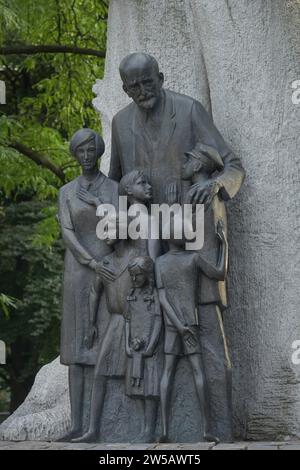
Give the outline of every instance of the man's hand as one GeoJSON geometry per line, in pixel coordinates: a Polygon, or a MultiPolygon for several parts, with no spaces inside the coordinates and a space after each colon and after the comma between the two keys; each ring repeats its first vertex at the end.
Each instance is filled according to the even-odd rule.
{"type": "Polygon", "coordinates": [[[102,202],[95,196],[85,189],[83,188],[81,188],[77,193],[78,198],[84,202],[85,202],[90,205],[94,205],[96,207],[102,202]]]}
{"type": "Polygon", "coordinates": [[[92,325],[94,326],[90,327],[88,335],[86,336],[84,341],[86,346],[88,349],[92,349],[95,339],[97,339],[98,335],[98,330],[96,325],[92,325]]]}
{"type": "Polygon", "coordinates": [[[199,183],[195,183],[190,189],[188,193],[188,202],[194,205],[199,204],[205,204],[210,205],[213,199],[218,193],[222,185],[216,180],[212,179],[208,179],[207,181],[199,183]]]}

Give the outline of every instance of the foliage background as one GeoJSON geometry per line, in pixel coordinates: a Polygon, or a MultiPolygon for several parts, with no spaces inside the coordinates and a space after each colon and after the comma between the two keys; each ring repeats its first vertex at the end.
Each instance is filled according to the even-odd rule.
{"type": "Polygon", "coordinates": [[[7,365],[0,368],[0,412],[9,408],[12,412],[24,399],[31,386],[37,371],[41,366],[56,357],[59,351],[60,291],[63,262],[63,248],[56,219],[56,198],[60,186],[76,176],[80,170],[68,153],[68,142],[74,131],[81,127],[89,127],[99,130],[99,118],[91,104],[93,98],[92,87],[95,79],[103,77],[108,2],[94,0],[0,0],[0,79],[6,83],[6,105],[0,105],[0,333],[0,337],[7,345],[7,365]],[[25,46],[41,46],[57,45],[57,52],[36,54],[34,49],[23,55],[21,47],[25,46]],[[73,48],[73,53],[60,52],[66,46],[73,48]]]}

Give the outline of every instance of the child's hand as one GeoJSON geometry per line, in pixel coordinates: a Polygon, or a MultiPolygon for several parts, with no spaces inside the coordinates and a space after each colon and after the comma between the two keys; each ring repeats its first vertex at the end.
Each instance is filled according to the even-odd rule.
{"type": "Polygon", "coordinates": [[[183,340],[187,343],[187,345],[191,347],[195,347],[196,345],[196,343],[193,332],[189,327],[184,327],[184,331],[182,335],[183,336],[183,340]]]}

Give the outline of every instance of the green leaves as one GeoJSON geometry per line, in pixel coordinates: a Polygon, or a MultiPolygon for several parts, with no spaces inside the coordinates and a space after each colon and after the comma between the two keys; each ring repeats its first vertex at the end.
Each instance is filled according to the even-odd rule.
{"type": "MultiPolygon", "coordinates": [[[[7,343],[8,363],[0,379],[0,390],[3,386],[3,379],[15,390],[14,384],[24,382],[24,398],[39,366],[51,360],[58,353],[63,259],[63,249],[56,217],[56,199],[62,180],[69,181],[79,174],[79,167],[68,151],[69,139],[76,130],[82,127],[88,127],[100,130],[99,118],[92,105],[92,86],[97,78],[102,78],[104,69],[104,59],[95,56],[64,53],[39,53],[34,55],[18,54],[0,56],[0,79],[6,83],[6,105],[0,108],[0,273],[0,336],[7,343]]],[[[106,38],[107,1],[89,0],[0,0],[0,46],[51,45],[62,45],[101,50],[105,50],[106,38]]],[[[18,402],[22,398],[18,392],[18,402]]],[[[15,407],[17,402],[11,397],[15,407]]]]}
{"type": "MultiPolygon", "coordinates": [[[[66,165],[70,158],[68,150],[68,142],[72,134],[80,127],[100,128],[99,117],[92,107],[92,86],[96,78],[102,78],[104,67],[104,60],[94,56],[58,53],[6,56],[2,58],[3,65],[0,69],[0,79],[5,80],[7,91],[7,104],[4,113],[0,111],[0,163],[5,165],[5,174],[7,181],[0,180],[0,185],[6,197],[14,197],[24,191],[31,189],[37,199],[54,198],[61,183],[56,176],[27,160],[25,156],[18,158],[17,152],[9,149],[10,142],[18,141],[37,152],[43,154],[59,168],[67,166],[66,179],[73,179],[78,173],[78,167],[66,165]]],[[[82,48],[105,49],[106,35],[107,2],[81,1],[67,0],[63,2],[56,0],[15,0],[11,2],[1,2],[9,21],[1,23],[1,32],[4,45],[32,45],[55,44],[77,46],[82,48]]]]}

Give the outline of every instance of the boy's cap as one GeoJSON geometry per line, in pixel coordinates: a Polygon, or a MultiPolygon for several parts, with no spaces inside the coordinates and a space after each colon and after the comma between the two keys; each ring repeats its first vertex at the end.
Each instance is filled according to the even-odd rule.
{"type": "Polygon", "coordinates": [[[184,153],[187,155],[190,155],[197,159],[201,160],[204,164],[210,166],[208,167],[213,167],[218,170],[222,170],[224,168],[224,164],[222,159],[219,153],[215,148],[201,143],[197,143],[193,150],[184,153]]]}

